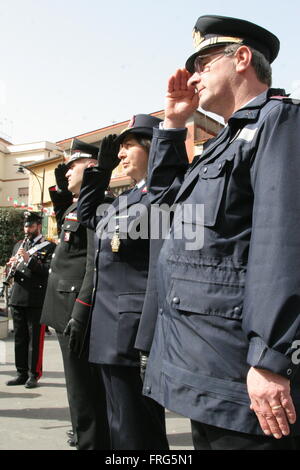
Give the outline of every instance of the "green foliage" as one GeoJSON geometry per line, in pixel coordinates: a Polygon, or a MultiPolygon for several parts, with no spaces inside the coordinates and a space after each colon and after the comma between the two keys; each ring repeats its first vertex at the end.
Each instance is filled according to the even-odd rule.
{"type": "Polygon", "coordinates": [[[3,266],[7,262],[11,255],[14,244],[19,240],[24,239],[23,222],[23,211],[18,210],[14,208],[0,208],[0,266],[3,266]]]}

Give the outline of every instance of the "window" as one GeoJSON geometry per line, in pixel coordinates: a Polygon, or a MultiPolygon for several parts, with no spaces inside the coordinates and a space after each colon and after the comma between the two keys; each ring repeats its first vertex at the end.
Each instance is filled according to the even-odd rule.
{"type": "Polygon", "coordinates": [[[18,188],[18,197],[28,197],[29,193],[29,188],[27,187],[23,188],[18,188]]]}

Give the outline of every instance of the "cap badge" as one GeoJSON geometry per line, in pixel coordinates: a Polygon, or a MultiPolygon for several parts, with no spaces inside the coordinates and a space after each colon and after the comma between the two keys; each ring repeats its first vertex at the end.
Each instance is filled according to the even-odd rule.
{"type": "Polygon", "coordinates": [[[204,39],[204,36],[202,36],[200,31],[194,28],[192,35],[193,39],[193,41],[195,49],[197,49],[201,43],[204,39]]]}
{"type": "Polygon", "coordinates": [[[128,125],[128,128],[132,128],[134,126],[135,122],[135,114],[131,119],[128,125]]]}

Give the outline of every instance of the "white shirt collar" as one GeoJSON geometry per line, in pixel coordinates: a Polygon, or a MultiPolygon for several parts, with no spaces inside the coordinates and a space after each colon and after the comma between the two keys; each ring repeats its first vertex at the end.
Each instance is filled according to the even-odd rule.
{"type": "Polygon", "coordinates": [[[140,189],[141,187],[145,185],[145,179],[142,179],[141,181],[136,184],[136,187],[140,189]]]}

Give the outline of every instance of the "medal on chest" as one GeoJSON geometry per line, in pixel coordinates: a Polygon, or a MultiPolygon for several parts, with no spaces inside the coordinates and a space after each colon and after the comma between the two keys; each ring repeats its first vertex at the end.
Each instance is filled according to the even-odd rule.
{"type": "Polygon", "coordinates": [[[114,234],[113,235],[111,240],[111,244],[112,252],[119,252],[120,244],[121,244],[119,234],[119,225],[116,225],[114,234]]]}
{"type": "Polygon", "coordinates": [[[65,242],[69,242],[70,240],[70,238],[71,232],[65,231],[64,234],[64,240],[65,242]]]}

